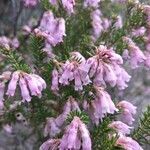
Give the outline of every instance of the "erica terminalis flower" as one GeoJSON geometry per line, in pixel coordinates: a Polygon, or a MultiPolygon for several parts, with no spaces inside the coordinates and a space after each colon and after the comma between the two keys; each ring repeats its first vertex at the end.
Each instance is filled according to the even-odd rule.
{"type": "Polygon", "coordinates": [[[16,71],[12,73],[12,76],[10,81],[8,85],[7,93],[5,93],[9,96],[14,96],[17,86],[17,85],[19,81],[20,90],[21,88],[21,94],[24,102],[25,101],[30,101],[31,99],[31,95],[34,96],[36,96],[41,97],[43,89],[47,88],[46,87],[46,84],[44,80],[39,76],[35,74],[30,74],[20,71],[16,71]]]}
{"type": "Polygon", "coordinates": [[[134,120],[133,115],[137,114],[136,113],[136,109],[137,109],[134,105],[129,102],[125,101],[122,101],[117,104],[118,108],[120,108],[122,111],[121,116],[121,120],[126,123],[130,125],[132,124],[134,120]]]}
{"type": "Polygon", "coordinates": [[[80,119],[81,118],[79,118],[75,116],[71,123],[68,125],[66,131],[61,140],[60,146],[60,150],[67,150],[71,149],[80,150],[82,146],[82,148],[84,150],[89,150],[93,149],[91,147],[91,141],[88,129],[86,127],[80,119]]]}
{"type": "Polygon", "coordinates": [[[45,12],[42,19],[40,23],[40,26],[34,30],[34,31],[37,36],[41,36],[41,37],[45,38],[45,42],[50,44],[52,46],[56,46],[58,43],[63,42],[63,37],[66,36],[65,31],[65,20],[62,18],[55,18],[52,12],[50,11],[46,11],[48,12],[45,12]]]}
{"type": "Polygon", "coordinates": [[[110,95],[102,88],[100,87],[96,87],[95,85],[95,91],[96,91],[94,100],[93,100],[89,103],[85,101],[84,104],[84,108],[88,113],[90,117],[94,124],[98,125],[100,120],[102,121],[103,118],[108,114],[113,114],[117,111],[119,110],[115,107],[115,105],[111,99],[110,95]]]}
{"type": "Polygon", "coordinates": [[[108,126],[118,132],[119,136],[120,134],[127,135],[125,134],[130,134],[130,129],[131,129],[133,128],[120,121],[113,121],[113,122],[108,125],[108,126]]]}
{"type": "Polygon", "coordinates": [[[116,144],[117,145],[121,147],[126,150],[143,150],[143,149],[136,141],[129,137],[123,136],[121,136],[117,139],[116,144]]]}
{"type": "Polygon", "coordinates": [[[65,105],[63,109],[63,111],[58,117],[54,118],[50,117],[52,118],[47,118],[47,122],[45,127],[44,130],[44,136],[50,135],[48,136],[53,137],[54,137],[54,136],[62,131],[62,128],[68,116],[71,111],[76,111],[80,112],[81,111],[77,102],[74,98],[70,96],[65,105]]]}
{"type": "Polygon", "coordinates": [[[116,23],[115,21],[114,27],[117,29],[121,29],[123,26],[123,21],[121,16],[119,14],[116,18],[116,23]]]}
{"type": "Polygon", "coordinates": [[[48,140],[41,145],[39,149],[40,150],[58,150],[59,149],[60,139],[50,139],[48,140]]]}
{"type": "Polygon", "coordinates": [[[92,57],[91,57],[87,60],[86,64],[89,68],[89,74],[90,78],[93,78],[93,81],[94,85],[99,86],[106,86],[106,83],[109,83],[112,87],[116,86],[121,90],[125,89],[127,86],[127,84],[125,83],[129,82],[130,78],[131,78],[129,74],[122,68],[123,61],[122,57],[113,50],[112,49],[108,49],[106,46],[100,45],[96,50],[96,54],[92,57]]]}
{"type": "Polygon", "coordinates": [[[134,69],[138,67],[139,67],[140,64],[145,63],[143,62],[147,59],[146,58],[144,54],[140,49],[133,41],[131,41],[133,40],[128,37],[123,37],[123,41],[127,44],[128,50],[129,57],[128,55],[128,57],[131,64],[131,67],[134,69]]]}
{"type": "Polygon", "coordinates": [[[68,14],[74,13],[75,0],[62,0],[62,2],[64,9],[67,9],[65,10],[69,13],[68,14]]]}
{"type": "Polygon", "coordinates": [[[91,81],[88,75],[89,68],[88,67],[86,64],[86,59],[78,52],[72,52],[71,55],[70,60],[67,60],[63,65],[62,63],[60,68],[59,66],[59,70],[54,69],[52,73],[54,74],[55,72],[56,76],[52,75],[52,87],[50,88],[57,90],[58,80],[57,80],[59,76],[59,83],[62,85],[69,85],[71,81],[74,81],[74,87],[76,91],[83,90],[83,86],[88,84],[92,82],[91,81]]]}

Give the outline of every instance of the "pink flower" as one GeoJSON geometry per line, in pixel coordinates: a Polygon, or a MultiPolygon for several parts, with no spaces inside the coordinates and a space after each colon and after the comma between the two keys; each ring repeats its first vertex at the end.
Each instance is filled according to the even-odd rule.
{"type": "Polygon", "coordinates": [[[0,39],[0,47],[3,47],[7,49],[10,49],[10,39],[5,36],[1,36],[0,39]]]}
{"type": "Polygon", "coordinates": [[[14,49],[18,48],[20,44],[17,38],[16,37],[12,39],[10,39],[4,36],[1,36],[0,39],[0,46],[4,48],[9,49],[11,48],[14,49]]]}
{"type": "Polygon", "coordinates": [[[111,21],[108,19],[107,18],[103,18],[102,26],[103,26],[104,31],[107,31],[111,24],[111,21]]]}
{"type": "Polygon", "coordinates": [[[120,136],[120,134],[127,135],[125,134],[130,134],[130,129],[133,128],[129,126],[120,121],[115,121],[111,123],[110,122],[109,127],[117,131],[120,136]]]}
{"type": "Polygon", "coordinates": [[[91,141],[90,137],[89,132],[86,127],[78,117],[74,117],[74,119],[72,121],[68,126],[65,133],[62,138],[60,145],[60,150],[74,149],[79,150],[81,149],[81,145],[83,150],[91,150],[91,141]]]}
{"type": "Polygon", "coordinates": [[[67,9],[65,10],[69,13],[68,14],[74,13],[75,0],[62,0],[62,2],[64,9],[67,9]]]}
{"type": "Polygon", "coordinates": [[[119,16],[117,16],[116,21],[114,25],[116,29],[119,29],[123,27],[123,23],[122,18],[119,14],[119,16]]]}
{"type": "Polygon", "coordinates": [[[25,74],[24,77],[26,81],[28,86],[31,93],[31,95],[38,96],[40,98],[42,94],[41,95],[42,90],[46,88],[46,84],[44,80],[40,77],[34,74],[25,74]]]}
{"type": "Polygon", "coordinates": [[[116,142],[117,145],[125,149],[126,150],[144,150],[142,148],[136,141],[129,137],[122,136],[118,138],[116,142]]]}
{"type": "Polygon", "coordinates": [[[25,6],[28,7],[32,7],[37,5],[38,1],[36,0],[23,0],[25,6]]]}
{"type": "Polygon", "coordinates": [[[22,29],[24,34],[27,35],[31,32],[31,27],[27,25],[24,25],[22,29]]]}
{"type": "Polygon", "coordinates": [[[129,53],[131,66],[133,69],[137,68],[139,65],[140,64],[144,62],[146,58],[144,54],[139,48],[130,38],[126,37],[123,38],[124,41],[128,46],[129,53]]]}
{"type": "Polygon", "coordinates": [[[8,124],[4,124],[6,125],[3,125],[3,128],[7,133],[11,134],[12,132],[12,126],[8,124]]]}
{"type": "Polygon", "coordinates": [[[20,77],[19,84],[21,90],[21,94],[24,102],[25,101],[30,102],[31,101],[31,97],[28,89],[27,84],[24,78],[22,77],[20,77]]]}
{"type": "Polygon", "coordinates": [[[8,85],[8,89],[6,94],[10,96],[14,96],[18,81],[19,81],[19,85],[21,90],[21,94],[23,99],[23,101],[29,101],[27,102],[31,101],[31,99],[30,92],[31,94],[32,95],[41,97],[41,94],[42,90],[46,88],[46,84],[44,80],[39,76],[35,74],[28,74],[24,72],[20,71],[15,71],[12,75],[12,77],[8,85]]]}
{"type": "Polygon", "coordinates": [[[132,28],[132,33],[131,33],[133,37],[137,37],[142,36],[145,34],[146,30],[146,28],[144,27],[139,27],[141,28],[133,29],[132,28]]]}
{"type": "Polygon", "coordinates": [[[52,5],[57,6],[57,0],[49,0],[49,1],[52,5]]]}
{"type": "Polygon", "coordinates": [[[55,150],[59,148],[60,140],[58,139],[50,139],[48,140],[41,145],[39,149],[40,150],[55,150]]]}
{"type": "Polygon", "coordinates": [[[89,76],[94,79],[93,80],[94,85],[98,86],[102,86],[105,87],[106,85],[105,81],[106,82],[109,83],[112,87],[116,86],[121,90],[125,89],[127,86],[127,84],[125,83],[129,82],[130,78],[132,78],[128,74],[122,67],[123,61],[122,57],[118,54],[112,49],[108,49],[106,46],[100,45],[96,52],[96,55],[88,59],[87,62],[89,61],[89,76]]]}
{"type": "Polygon", "coordinates": [[[129,82],[131,78],[131,76],[126,72],[124,68],[120,68],[118,65],[114,65],[114,68],[116,71],[115,70],[117,78],[116,85],[117,86],[119,90],[123,90],[128,87],[127,82],[129,82]]]}
{"type": "Polygon", "coordinates": [[[65,20],[62,18],[54,18],[54,16],[52,12],[50,11],[46,11],[48,12],[45,12],[42,19],[41,18],[40,26],[34,30],[34,31],[37,36],[41,36],[45,38],[45,42],[50,44],[52,46],[56,46],[58,43],[63,42],[63,36],[66,36],[65,31],[65,20]]]}
{"type": "Polygon", "coordinates": [[[92,25],[93,29],[93,33],[92,34],[94,41],[98,39],[101,35],[104,29],[103,26],[103,22],[101,17],[102,15],[100,11],[100,10],[97,9],[95,10],[91,13],[92,25]]]}
{"type": "Polygon", "coordinates": [[[145,14],[149,16],[150,14],[150,6],[148,5],[143,5],[143,10],[145,14]]]}
{"type": "Polygon", "coordinates": [[[19,81],[19,76],[20,72],[19,71],[15,71],[12,75],[12,77],[8,85],[8,89],[6,94],[9,96],[14,96],[17,85],[18,79],[19,81]]]}
{"type": "Polygon", "coordinates": [[[80,112],[81,111],[78,104],[73,97],[70,96],[63,109],[63,112],[56,118],[47,118],[47,122],[45,127],[44,130],[44,136],[50,135],[48,136],[53,137],[56,135],[61,132],[63,125],[65,122],[68,116],[71,111],[76,111],[80,112]]]}
{"type": "Polygon", "coordinates": [[[87,127],[85,126],[86,125],[81,122],[79,128],[80,133],[81,132],[82,145],[82,149],[85,150],[91,150],[92,148],[92,146],[89,132],[87,129],[87,127]]]}
{"type": "Polygon", "coordinates": [[[14,49],[18,48],[20,44],[17,38],[13,38],[11,41],[11,43],[10,43],[12,48],[14,49]]]}
{"type": "MultiPolygon", "coordinates": [[[[63,85],[69,85],[71,81],[75,80],[74,81],[74,86],[75,90],[82,90],[84,85],[86,85],[90,83],[91,83],[91,81],[88,75],[89,69],[89,67],[87,63],[86,62],[85,58],[78,52],[73,52],[72,51],[70,60],[68,60],[63,64],[61,64],[61,68],[58,69],[60,69],[59,74],[59,83],[63,85]]],[[[52,81],[54,80],[54,76],[52,76],[52,81]]]]}
{"type": "Polygon", "coordinates": [[[128,124],[132,124],[132,123],[134,120],[133,115],[136,114],[136,107],[132,104],[130,102],[124,101],[122,101],[118,103],[117,106],[124,111],[122,113],[121,115],[122,121],[128,124]]]}
{"type": "Polygon", "coordinates": [[[59,90],[58,85],[58,72],[55,68],[52,72],[52,84],[51,89],[54,91],[59,90]]]}
{"type": "Polygon", "coordinates": [[[88,113],[94,123],[97,125],[99,124],[99,120],[103,121],[101,120],[108,114],[114,114],[116,110],[117,112],[118,110],[115,106],[112,100],[111,99],[110,95],[100,87],[96,87],[95,85],[95,89],[96,93],[95,98],[90,104],[86,104],[86,107],[84,107],[88,113]]]}

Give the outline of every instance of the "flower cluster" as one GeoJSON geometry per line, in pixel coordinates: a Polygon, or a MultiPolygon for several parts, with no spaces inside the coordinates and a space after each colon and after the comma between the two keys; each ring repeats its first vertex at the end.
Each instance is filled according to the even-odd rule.
{"type": "Polygon", "coordinates": [[[86,59],[78,52],[72,52],[71,55],[71,59],[66,61],[65,63],[60,66],[62,66],[58,71],[55,69],[53,70],[52,75],[52,84],[51,89],[53,90],[57,90],[59,89],[58,86],[59,83],[63,85],[68,85],[71,83],[69,82],[74,80],[75,88],[75,90],[83,90],[83,85],[87,85],[87,84],[91,83],[91,80],[89,79],[88,72],[87,68],[85,68],[86,59]]]}
{"type": "Polygon", "coordinates": [[[56,90],[60,89],[58,87],[59,83],[63,85],[69,85],[69,81],[75,81],[75,90],[83,90],[83,86],[91,83],[91,80],[95,86],[106,86],[106,82],[110,84],[112,87],[116,86],[121,90],[125,89],[127,86],[126,82],[127,82],[132,78],[128,74],[121,66],[123,62],[122,57],[118,54],[117,54],[112,50],[107,48],[106,46],[100,45],[96,52],[96,55],[93,56],[86,60],[81,54],[77,52],[74,52],[70,55],[73,55],[73,58],[77,58],[78,59],[67,60],[65,64],[62,64],[62,67],[58,70],[54,69],[52,75],[52,90],[56,90]]]}
{"type": "Polygon", "coordinates": [[[115,107],[115,106],[112,100],[111,99],[110,95],[102,88],[100,87],[96,87],[95,85],[95,92],[96,90],[95,99],[89,102],[91,103],[86,102],[88,101],[84,101],[83,108],[84,106],[85,111],[87,111],[90,117],[94,124],[95,123],[97,125],[99,124],[99,120],[103,121],[101,120],[108,114],[113,114],[119,110],[115,107]]]}
{"type": "Polygon", "coordinates": [[[14,49],[15,49],[19,47],[20,44],[17,38],[16,37],[12,39],[10,39],[5,36],[1,36],[0,39],[0,47],[6,48],[7,49],[11,49],[9,48],[14,49]]]}
{"type": "MultiPolygon", "coordinates": [[[[16,71],[12,73],[11,79],[8,84],[8,88],[6,94],[6,95],[10,96],[14,96],[15,94],[15,93],[17,86],[17,85],[19,81],[19,86],[21,90],[21,94],[23,99],[23,101],[27,101],[27,102],[31,101],[31,95],[34,96],[38,96],[40,98],[42,95],[42,90],[46,88],[46,84],[44,80],[39,76],[35,74],[28,74],[24,72],[20,71],[16,71]]],[[[4,87],[1,92],[4,93],[4,87]]]]}
{"type": "Polygon", "coordinates": [[[133,42],[131,38],[127,37],[123,37],[123,41],[127,44],[128,50],[124,51],[124,52],[123,56],[124,54],[126,58],[127,56],[130,61],[131,65],[131,67],[134,69],[138,67],[139,67],[140,64],[145,63],[143,62],[147,59],[146,58],[144,54],[137,45],[133,42]]]}
{"type": "Polygon", "coordinates": [[[115,51],[111,49],[108,49],[106,46],[100,45],[96,52],[96,55],[88,59],[87,62],[89,69],[89,74],[90,78],[93,78],[93,81],[94,85],[99,86],[105,86],[106,82],[110,84],[112,87],[116,86],[121,90],[126,88],[127,86],[126,82],[130,82],[129,81],[131,77],[128,74],[122,67],[123,62],[122,58],[119,54],[115,53],[115,51]]]}
{"type": "Polygon", "coordinates": [[[136,113],[136,107],[132,104],[130,102],[124,101],[122,101],[117,104],[118,108],[120,108],[122,111],[121,116],[121,120],[125,123],[131,125],[132,124],[134,120],[133,115],[137,114],[136,113]]]}
{"type": "Polygon", "coordinates": [[[65,133],[62,138],[60,144],[60,150],[66,150],[73,149],[80,150],[82,146],[82,150],[91,150],[91,141],[90,137],[89,132],[85,125],[80,119],[81,118],[75,117],[74,118],[70,124],[67,128],[65,133]]]}
{"type": "Polygon", "coordinates": [[[95,41],[101,36],[102,32],[103,32],[107,31],[111,24],[111,21],[106,18],[104,18],[100,10],[98,9],[97,9],[92,12],[91,13],[92,27],[93,28],[92,31],[93,29],[92,33],[92,37],[93,41],[95,41]]]}
{"type": "Polygon", "coordinates": [[[143,149],[136,141],[129,137],[124,136],[120,136],[122,137],[119,137],[116,143],[116,145],[120,146],[126,150],[143,150],[143,149]]]}
{"type": "Polygon", "coordinates": [[[62,138],[61,140],[53,139],[49,140],[42,144],[40,148],[41,150],[45,150],[45,148],[50,149],[53,147],[56,147],[60,149],[61,150],[67,150],[71,149],[80,150],[82,146],[82,150],[90,150],[92,149],[90,136],[89,133],[89,132],[85,124],[79,118],[75,116],[71,123],[67,126],[65,133],[62,138]]]}
{"type": "Polygon", "coordinates": [[[64,107],[62,114],[61,114],[56,118],[47,118],[47,122],[44,130],[44,136],[50,135],[48,136],[53,137],[57,134],[60,133],[64,123],[65,123],[66,120],[68,116],[71,111],[76,111],[80,112],[81,111],[78,105],[78,104],[73,97],[69,97],[69,98],[64,107]]]}
{"type": "Polygon", "coordinates": [[[110,125],[109,123],[109,127],[113,129],[118,133],[119,137],[116,142],[116,145],[125,149],[126,150],[143,150],[141,146],[134,140],[132,138],[125,136],[128,134],[130,134],[130,129],[132,129],[132,127],[130,127],[122,122],[120,121],[116,121],[112,122],[110,125]]]}
{"type": "Polygon", "coordinates": [[[50,139],[48,140],[41,145],[39,149],[40,150],[57,150],[59,147],[60,143],[60,139],[50,139]]]}
{"type": "Polygon", "coordinates": [[[66,36],[65,31],[65,20],[62,18],[54,18],[54,16],[52,12],[50,11],[46,11],[48,12],[45,12],[42,19],[41,18],[40,26],[34,30],[35,34],[38,36],[40,36],[44,38],[45,40],[45,44],[50,46],[49,47],[51,48],[51,46],[56,46],[58,43],[63,42],[63,36],[66,36]]]}

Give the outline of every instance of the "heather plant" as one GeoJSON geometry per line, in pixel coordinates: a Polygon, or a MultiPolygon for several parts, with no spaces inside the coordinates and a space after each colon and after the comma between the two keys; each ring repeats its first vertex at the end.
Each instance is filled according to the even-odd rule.
{"type": "MultiPolygon", "coordinates": [[[[31,126],[38,135],[39,146],[34,149],[47,150],[102,150],[117,150],[121,149],[130,150],[142,150],[143,144],[149,144],[150,128],[150,111],[149,107],[140,120],[139,126],[135,130],[133,125],[134,117],[138,108],[132,104],[127,100],[117,100],[111,96],[116,94],[113,89],[117,89],[122,92],[128,87],[131,77],[124,66],[124,63],[128,63],[131,69],[137,69],[140,67],[150,68],[150,6],[139,2],[138,0],[85,0],[81,1],[67,0],[22,0],[19,8],[33,9],[37,6],[41,12],[41,16],[36,20],[37,24],[33,25],[30,19],[27,24],[20,28],[15,26],[14,31],[14,35],[8,37],[4,35],[0,37],[1,70],[0,81],[0,121],[1,125],[7,132],[12,133],[12,129],[11,124],[17,121],[21,122],[27,126],[31,126]]],[[[20,9],[17,16],[19,18],[20,9]]]]}

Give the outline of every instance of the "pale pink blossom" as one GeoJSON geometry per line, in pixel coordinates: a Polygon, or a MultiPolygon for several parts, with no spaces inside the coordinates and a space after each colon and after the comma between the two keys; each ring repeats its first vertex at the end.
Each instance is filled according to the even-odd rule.
{"type": "Polygon", "coordinates": [[[121,120],[126,123],[130,125],[131,124],[132,124],[134,120],[133,115],[137,114],[136,113],[136,107],[132,104],[130,102],[124,101],[122,101],[117,104],[117,105],[122,111],[121,116],[121,120]]]}
{"type": "Polygon", "coordinates": [[[5,36],[1,36],[0,39],[0,47],[3,47],[7,49],[10,49],[10,39],[5,36]]]}
{"type": "Polygon", "coordinates": [[[72,149],[79,150],[81,149],[81,145],[83,150],[91,150],[91,141],[90,137],[89,132],[86,127],[80,119],[81,118],[79,118],[75,116],[71,123],[67,126],[66,131],[61,140],[60,146],[60,150],[67,150],[72,149]]]}
{"type": "Polygon", "coordinates": [[[127,135],[125,134],[130,134],[130,129],[131,129],[133,128],[120,121],[114,121],[108,125],[109,127],[117,131],[120,136],[120,134],[127,135]]]}
{"type": "Polygon", "coordinates": [[[116,86],[121,90],[125,89],[127,86],[127,84],[125,83],[129,82],[130,78],[132,78],[128,74],[123,68],[121,65],[123,64],[123,60],[121,56],[118,54],[112,49],[108,49],[106,46],[100,45],[96,52],[96,55],[95,55],[87,60],[87,62],[91,62],[89,64],[87,63],[85,64],[89,65],[88,70],[89,68],[89,73],[88,73],[90,78],[93,78],[93,81],[94,85],[98,86],[102,86],[105,87],[107,82],[108,83],[113,87],[116,86]]]}
{"type": "Polygon", "coordinates": [[[134,37],[144,36],[145,32],[146,32],[146,28],[144,27],[139,27],[141,28],[133,29],[132,30],[131,36],[132,35],[134,37]]]}
{"type": "Polygon", "coordinates": [[[58,76],[58,72],[55,68],[52,72],[52,82],[51,89],[54,91],[59,90],[58,83],[59,85],[58,81],[59,75],[58,76]]]}
{"type": "Polygon", "coordinates": [[[57,150],[59,147],[60,143],[60,139],[50,139],[48,140],[41,145],[39,149],[40,150],[57,150]]]}
{"type": "Polygon", "coordinates": [[[17,38],[14,38],[12,39],[10,44],[13,49],[15,49],[19,47],[20,45],[20,44],[17,38]]]}
{"type": "Polygon", "coordinates": [[[119,14],[119,16],[117,16],[116,21],[114,25],[115,28],[117,29],[121,29],[123,27],[123,23],[122,18],[119,14]]]}
{"type": "Polygon", "coordinates": [[[130,58],[129,57],[130,64],[131,62],[131,67],[134,69],[138,67],[139,67],[140,64],[145,63],[143,62],[147,59],[146,58],[144,54],[140,49],[131,39],[127,37],[123,37],[123,41],[127,44],[130,58]]]}
{"type": "MultiPolygon", "coordinates": [[[[69,85],[71,81],[74,81],[74,89],[78,91],[81,90],[83,90],[83,86],[88,84],[92,82],[91,81],[88,74],[89,68],[84,57],[78,52],[72,52],[71,55],[70,60],[67,60],[63,65],[62,63],[60,68],[58,68],[62,71],[59,71],[59,83],[62,85],[69,85]]],[[[52,81],[54,81],[55,77],[53,75],[52,77],[52,81]]]]}
{"type": "Polygon", "coordinates": [[[104,29],[103,26],[102,14],[101,14],[100,10],[97,9],[95,10],[92,12],[91,11],[91,16],[90,14],[92,21],[92,29],[93,27],[92,31],[93,29],[92,33],[93,39],[95,42],[101,35],[104,29]]]}
{"type": "Polygon", "coordinates": [[[91,150],[92,149],[92,145],[91,141],[90,134],[86,126],[86,125],[81,122],[79,128],[80,133],[81,132],[82,145],[82,149],[85,150],[91,150]]]}
{"type": "Polygon", "coordinates": [[[116,142],[116,146],[117,145],[125,149],[126,150],[143,150],[143,149],[136,141],[129,137],[122,136],[118,138],[116,142]]]}
{"type": "Polygon", "coordinates": [[[50,117],[52,118],[47,118],[47,122],[44,129],[44,136],[50,135],[48,136],[53,137],[62,131],[62,128],[68,116],[71,111],[76,111],[80,112],[81,111],[78,104],[73,97],[70,96],[63,109],[63,111],[58,117],[54,118],[50,117]]]}
{"type": "Polygon", "coordinates": [[[8,85],[7,93],[5,93],[9,96],[14,96],[16,89],[19,78],[20,71],[19,73],[19,71],[15,71],[12,75],[12,77],[8,85]]]}
{"type": "Polygon", "coordinates": [[[58,3],[57,0],[49,0],[49,1],[52,5],[57,6],[58,3]]]}
{"type": "Polygon", "coordinates": [[[68,14],[74,13],[75,0],[62,0],[62,2],[64,9],[67,9],[65,10],[69,13],[68,14]]]}
{"type": "Polygon", "coordinates": [[[12,132],[12,126],[8,124],[4,124],[6,125],[3,125],[3,128],[7,133],[11,134],[12,132]]]}
{"type": "Polygon", "coordinates": [[[34,31],[37,36],[41,36],[45,38],[45,42],[48,43],[52,46],[56,46],[58,43],[63,42],[63,37],[66,36],[65,31],[65,20],[62,18],[54,18],[54,16],[52,12],[50,11],[46,11],[48,12],[45,12],[42,19],[41,18],[40,26],[34,30],[34,31]]]}
{"type": "Polygon", "coordinates": [[[102,121],[103,118],[108,114],[113,114],[117,111],[119,110],[115,107],[115,105],[111,99],[110,95],[105,91],[104,90],[104,89],[100,87],[96,87],[95,85],[96,96],[95,94],[95,99],[90,102],[92,103],[86,103],[86,107],[84,107],[85,109],[88,113],[94,124],[98,125],[100,120],[102,121]]]}
{"type": "Polygon", "coordinates": [[[21,94],[24,102],[25,101],[30,102],[31,101],[31,97],[28,89],[27,84],[24,78],[22,77],[20,77],[19,84],[21,90],[21,94]]]}

